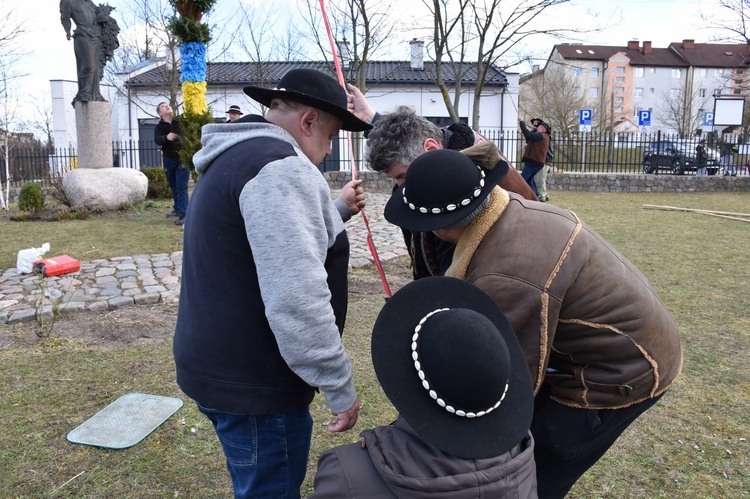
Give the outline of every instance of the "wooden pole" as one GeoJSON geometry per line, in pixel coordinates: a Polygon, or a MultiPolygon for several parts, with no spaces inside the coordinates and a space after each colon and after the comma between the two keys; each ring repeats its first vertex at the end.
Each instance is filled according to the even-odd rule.
{"type": "Polygon", "coordinates": [[[726,216],[741,217],[750,217],[750,213],[743,213],[729,212],[710,210],[693,209],[681,207],[666,206],[643,204],[644,209],[651,209],[656,210],[671,211],[694,212],[704,214],[710,214],[726,216]]]}

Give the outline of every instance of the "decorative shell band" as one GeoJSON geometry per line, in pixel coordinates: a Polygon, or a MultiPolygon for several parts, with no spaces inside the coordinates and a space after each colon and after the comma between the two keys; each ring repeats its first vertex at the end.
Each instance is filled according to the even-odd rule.
{"type": "Polygon", "coordinates": [[[450,413],[454,414],[461,417],[472,418],[478,418],[486,415],[499,407],[507,394],[508,386],[507,381],[502,395],[499,401],[487,409],[476,412],[467,411],[455,408],[444,401],[435,390],[431,389],[430,384],[422,368],[419,360],[418,345],[419,335],[423,325],[434,315],[438,313],[450,310],[450,308],[443,308],[434,310],[423,317],[415,328],[411,346],[414,365],[423,386],[428,392],[431,398],[436,401],[438,405],[450,413]]]}
{"type": "Polygon", "coordinates": [[[485,185],[485,173],[481,167],[477,165],[481,176],[480,181],[473,191],[472,195],[458,202],[449,204],[443,208],[438,207],[430,208],[417,206],[407,200],[406,193],[406,187],[403,188],[402,193],[404,203],[408,205],[411,210],[426,214],[426,213],[439,214],[445,212],[450,212],[455,210],[460,207],[468,205],[470,203],[480,195],[482,189],[485,185]]]}

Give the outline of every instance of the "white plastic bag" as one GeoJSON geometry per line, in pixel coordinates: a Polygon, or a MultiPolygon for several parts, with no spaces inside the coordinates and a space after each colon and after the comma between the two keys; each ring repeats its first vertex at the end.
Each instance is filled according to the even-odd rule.
{"type": "Polygon", "coordinates": [[[42,256],[50,250],[50,243],[45,243],[39,248],[32,248],[20,250],[17,257],[17,273],[31,273],[33,270],[33,264],[42,258],[42,256]]]}

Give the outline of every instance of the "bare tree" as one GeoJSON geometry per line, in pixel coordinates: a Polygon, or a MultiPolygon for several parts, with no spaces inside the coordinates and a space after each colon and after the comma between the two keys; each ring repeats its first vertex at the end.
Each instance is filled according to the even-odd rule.
{"type": "Polygon", "coordinates": [[[715,34],[713,37],[715,41],[720,41],[740,43],[750,45],[750,0],[717,0],[712,4],[710,13],[701,12],[701,17],[709,30],[715,34]]]}
{"type": "Polygon", "coordinates": [[[54,147],[53,132],[54,132],[52,106],[48,94],[44,94],[41,98],[33,97],[31,99],[32,107],[34,112],[33,116],[25,120],[24,128],[42,136],[46,146],[50,147],[54,147]]]}
{"type": "Polygon", "coordinates": [[[519,90],[519,112],[527,119],[541,117],[553,126],[556,134],[567,137],[578,131],[578,114],[580,109],[594,108],[598,99],[584,95],[583,90],[578,82],[566,71],[548,72],[539,71],[524,79],[519,90]]]}
{"type": "Polygon", "coordinates": [[[697,90],[693,91],[686,85],[682,85],[681,87],[668,90],[663,94],[657,109],[664,123],[675,130],[681,138],[686,138],[694,134],[697,129],[701,128],[702,118],[698,110],[705,108],[710,97],[699,97],[697,90]]]}
{"type": "MultiPolygon", "coordinates": [[[[393,0],[380,0],[376,2],[361,0],[335,0],[327,4],[333,38],[339,43],[348,42],[346,49],[337,49],[339,56],[346,56],[348,65],[344,67],[345,79],[365,92],[368,61],[389,49],[391,40],[400,25],[393,17],[393,0]]],[[[303,34],[311,43],[319,49],[325,61],[330,61],[332,70],[331,49],[316,0],[307,0],[307,29],[303,34]]]]}
{"type": "Polygon", "coordinates": [[[538,22],[539,16],[551,8],[568,2],[570,0],[523,0],[516,2],[497,0],[421,0],[431,11],[433,23],[433,37],[432,44],[436,66],[435,82],[440,89],[451,119],[458,120],[458,104],[464,91],[461,84],[462,77],[472,71],[476,71],[476,84],[473,97],[474,101],[471,125],[476,130],[479,126],[482,93],[488,79],[499,70],[503,70],[527,59],[526,50],[523,45],[536,35],[544,34],[558,37],[564,34],[590,32],[594,29],[570,28],[545,28],[538,22]],[[446,61],[455,76],[456,85],[449,86],[445,81],[443,61],[446,61]]]}
{"type": "MultiPolygon", "coordinates": [[[[158,67],[162,81],[166,82],[164,90],[165,98],[174,109],[178,109],[180,104],[180,74],[179,69],[178,42],[167,26],[174,11],[167,0],[125,0],[118,11],[119,24],[121,25],[120,48],[115,52],[113,61],[105,69],[105,81],[119,88],[118,73],[122,73],[136,64],[147,61],[161,62],[158,67]]],[[[132,104],[151,114],[155,113],[151,102],[146,102],[135,99],[132,104]]]]}

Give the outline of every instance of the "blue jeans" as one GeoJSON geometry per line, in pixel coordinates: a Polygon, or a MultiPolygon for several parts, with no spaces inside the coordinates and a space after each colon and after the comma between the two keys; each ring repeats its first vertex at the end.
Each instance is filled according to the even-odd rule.
{"type": "Polygon", "coordinates": [[[173,208],[179,217],[184,217],[186,212],[188,201],[188,183],[190,176],[190,170],[180,163],[179,159],[175,159],[164,156],[163,163],[167,181],[172,193],[174,203],[173,208]]]}
{"type": "Polygon", "coordinates": [[[236,498],[300,498],[300,488],[305,478],[312,434],[312,420],[308,408],[294,412],[258,415],[239,415],[224,413],[203,407],[198,404],[198,408],[207,416],[212,423],[222,445],[236,498]]]}
{"type": "Polygon", "coordinates": [[[526,181],[533,190],[534,194],[538,196],[538,192],[535,180],[534,178],[536,175],[542,168],[540,167],[533,166],[525,162],[521,175],[526,181]]]}

